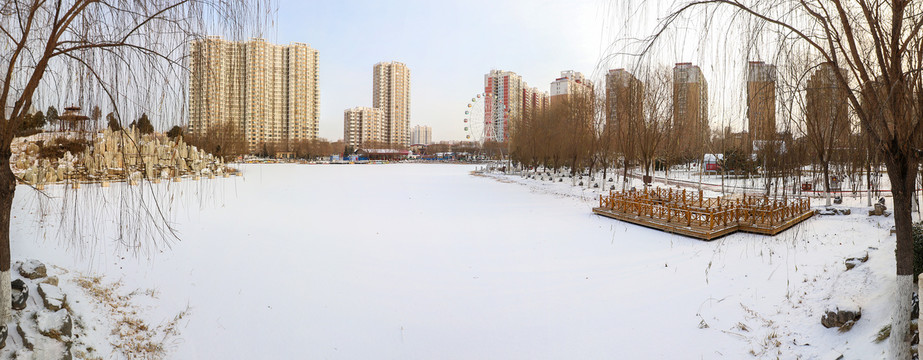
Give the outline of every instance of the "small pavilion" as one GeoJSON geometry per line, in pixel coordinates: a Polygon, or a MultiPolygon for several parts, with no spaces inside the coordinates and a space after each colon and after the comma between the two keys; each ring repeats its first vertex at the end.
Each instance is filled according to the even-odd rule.
{"type": "Polygon", "coordinates": [[[89,126],[88,123],[90,118],[81,113],[81,107],[77,106],[69,106],[65,108],[64,113],[58,117],[60,121],[60,130],[65,131],[71,131],[84,132],[88,131],[89,126]]]}

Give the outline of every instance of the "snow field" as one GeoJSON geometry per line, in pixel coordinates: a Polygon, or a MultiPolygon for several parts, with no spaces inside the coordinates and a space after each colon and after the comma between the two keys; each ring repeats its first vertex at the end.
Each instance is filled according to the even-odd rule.
{"type": "Polygon", "coordinates": [[[776,237],[737,233],[708,243],[592,215],[598,194],[584,188],[505,175],[471,176],[474,166],[430,164],[347,165],[244,165],[244,177],[160,184],[152,187],[182,240],[132,256],[114,242],[119,203],[113,194],[125,194],[124,184],[105,189],[84,188],[77,206],[92,215],[92,221],[60,222],[61,196],[46,201],[20,186],[14,206],[13,260],[31,258],[123,282],[124,289],[155,289],[144,316],[154,323],[163,323],[189,307],[188,321],[171,348],[171,357],[184,359],[243,358],[606,358],[821,358],[844,353],[850,358],[880,358],[885,345],[871,342],[876,332],[889,321],[894,278],[893,237],[887,236],[892,218],[867,218],[858,199],[850,216],[818,216],[776,237]],[[862,307],[863,316],[849,333],[821,327],[821,312],[832,303],[851,302],[862,307]],[[844,273],[843,257],[869,248],[870,261],[844,273]],[[61,240],[59,234],[73,234],[76,223],[83,247],[61,240]],[[40,218],[38,208],[50,211],[40,218]]]}

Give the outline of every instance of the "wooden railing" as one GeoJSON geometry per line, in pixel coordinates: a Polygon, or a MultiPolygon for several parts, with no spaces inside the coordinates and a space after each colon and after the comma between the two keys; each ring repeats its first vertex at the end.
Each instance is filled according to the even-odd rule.
{"type": "Polygon", "coordinates": [[[667,189],[654,188],[641,191],[610,192],[608,196],[600,195],[599,207],[620,213],[649,218],[661,222],[683,224],[690,227],[694,226],[713,230],[716,226],[721,227],[744,225],[767,227],[777,226],[789,220],[802,215],[810,210],[810,203],[808,199],[774,199],[766,197],[746,196],[732,200],[718,198],[705,198],[699,193],[667,189]]]}

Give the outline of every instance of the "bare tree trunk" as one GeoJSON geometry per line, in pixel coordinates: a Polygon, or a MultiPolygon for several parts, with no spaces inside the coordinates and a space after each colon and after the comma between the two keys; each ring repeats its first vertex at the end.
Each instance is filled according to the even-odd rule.
{"type": "Polygon", "coordinates": [[[898,359],[906,359],[910,358],[909,340],[911,295],[913,290],[913,254],[912,231],[912,200],[917,168],[915,163],[903,156],[892,154],[887,154],[888,172],[892,185],[892,192],[894,204],[894,215],[896,231],[896,264],[897,286],[895,305],[892,316],[892,329],[890,339],[890,350],[891,358],[898,359]]]}
{"type": "Polygon", "coordinates": [[[871,169],[871,163],[869,160],[866,164],[867,166],[866,170],[867,190],[867,206],[871,207],[872,205],[872,192],[871,169]]]}
{"type": "Polygon", "coordinates": [[[16,180],[10,166],[11,151],[8,144],[0,149],[0,326],[5,326],[11,319],[11,307],[12,301],[11,297],[10,272],[11,264],[10,247],[10,225],[12,204],[16,186],[16,180]]]}
{"type": "Polygon", "coordinates": [[[665,160],[664,175],[664,181],[666,186],[669,186],[669,177],[670,163],[666,161],[665,160]]]}
{"type": "Polygon", "coordinates": [[[699,174],[698,189],[701,193],[702,189],[702,183],[703,179],[702,176],[704,172],[704,167],[703,169],[704,163],[704,154],[700,155],[698,170],[699,168],[699,174]]]}
{"type": "Polygon", "coordinates": [[[627,161],[623,163],[623,167],[624,167],[622,179],[623,179],[622,186],[622,192],[626,191],[626,189],[628,182],[628,163],[627,161]]]}
{"type": "Polygon", "coordinates": [[[831,206],[831,194],[829,174],[829,166],[828,162],[823,162],[822,166],[823,166],[824,179],[826,206],[831,206]]]}

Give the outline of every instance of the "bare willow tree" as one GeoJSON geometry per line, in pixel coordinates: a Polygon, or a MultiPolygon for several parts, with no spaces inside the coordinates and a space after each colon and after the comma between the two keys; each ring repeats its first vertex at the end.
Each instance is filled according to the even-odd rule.
{"type": "Polygon", "coordinates": [[[782,107],[784,112],[793,116],[793,126],[809,149],[809,153],[813,155],[813,164],[820,167],[827,206],[831,205],[831,164],[845,171],[844,165],[847,161],[845,149],[851,147],[850,141],[851,129],[848,110],[847,93],[849,89],[837,83],[835,72],[839,71],[847,78],[846,70],[836,68],[831,64],[818,59],[801,56],[793,56],[782,69],[784,75],[779,78],[783,95],[782,107]]]}
{"type": "Polygon", "coordinates": [[[571,175],[575,177],[586,169],[591,168],[593,158],[596,117],[597,103],[592,89],[585,91],[578,91],[561,100],[552,106],[559,106],[563,110],[562,118],[559,118],[565,128],[563,153],[570,167],[571,175]]]}
{"type": "Polygon", "coordinates": [[[272,8],[267,1],[195,0],[73,0],[69,1],[27,0],[7,0],[0,3],[0,41],[4,50],[0,54],[3,81],[0,93],[0,323],[5,327],[11,318],[10,255],[10,226],[12,205],[17,183],[11,168],[12,144],[15,131],[27,116],[27,112],[34,103],[57,100],[51,94],[73,100],[72,91],[79,88],[81,101],[86,88],[98,89],[99,96],[111,104],[117,118],[133,118],[126,111],[142,112],[167,107],[181,110],[171,114],[178,121],[182,119],[185,100],[184,90],[186,46],[191,39],[199,38],[212,31],[239,36],[244,29],[257,29],[262,25],[260,17],[270,14],[272,8]],[[42,99],[32,99],[38,93],[42,93],[42,99]]]}
{"type": "Polygon", "coordinates": [[[672,101],[673,92],[672,71],[667,68],[659,68],[652,71],[645,83],[643,101],[642,116],[638,119],[637,134],[637,153],[645,175],[651,175],[651,170],[656,159],[663,154],[661,150],[663,143],[666,139],[667,131],[671,123],[673,106],[672,101]]]}
{"type": "Polygon", "coordinates": [[[624,191],[628,183],[628,170],[637,156],[638,129],[643,115],[644,85],[636,76],[626,69],[615,69],[608,72],[606,76],[605,129],[603,134],[612,145],[610,150],[622,158],[623,169],[622,178],[622,190],[624,191]]]}
{"type": "Polygon", "coordinates": [[[725,28],[717,29],[714,21],[703,21],[707,30],[723,32],[735,29],[736,20],[760,22],[759,31],[765,35],[774,37],[778,47],[794,44],[806,47],[823,62],[843,71],[834,71],[835,84],[851,90],[847,92],[847,101],[859,120],[861,128],[886,165],[895,207],[897,288],[890,341],[890,357],[900,359],[910,359],[908,336],[913,276],[913,260],[911,202],[920,158],[919,142],[923,129],[923,97],[913,95],[923,93],[923,6],[923,2],[908,0],[879,1],[865,0],[742,1],[738,0],[703,0],[683,2],[662,20],[652,37],[651,45],[679,21],[686,18],[723,16],[729,10],[725,28]]]}
{"type": "Polygon", "coordinates": [[[185,140],[188,143],[206,151],[227,161],[235,159],[236,157],[249,154],[249,149],[247,141],[243,133],[235,123],[231,122],[225,122],[216,125],[214,131],[206,136],[201,136],[193,132],[189,133],[185,140]]]}

